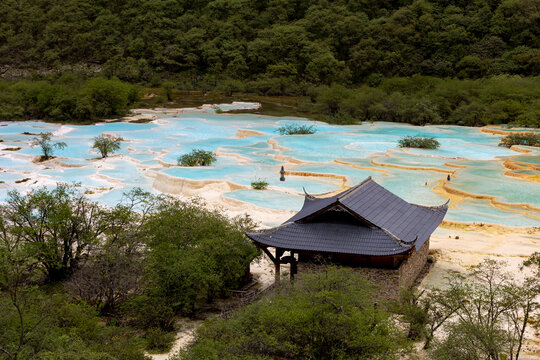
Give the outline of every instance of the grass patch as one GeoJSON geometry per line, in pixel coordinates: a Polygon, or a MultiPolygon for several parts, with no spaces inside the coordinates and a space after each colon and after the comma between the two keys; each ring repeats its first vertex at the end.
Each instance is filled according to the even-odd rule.
{"type": "Polygon", "coordinates": [[[289,125],[285,125],[278,128],[277,131],[281,135],[300,135],[313,134],[317,132],[318,130],[314,125],[300,124],[287,124],[289,125]]]}
{"type": "Polygon", "coordinates": [[[251,187],[256,190],[266,190],[269,184],[265,179],[257,179],[252,181],[251,182],[251,187]]]}
{"type": "Polygon", "coordinates": [[[412,148],[431,149],[435,149],[439,148],[440,144],[435,138],[431,137],[410,136],[406,136],[400,139],[398,143],[400,148],[412,148]]]}
{"type": "Polygon", "coordinates": [[[526,133],[520,134],[513,134],[503,137],[500,142],[498,146],[503,146],[509,148],[513,145],[520,145],[529,146],[540,147],[540,134],[537,134],[530,132],[526,133]]]}

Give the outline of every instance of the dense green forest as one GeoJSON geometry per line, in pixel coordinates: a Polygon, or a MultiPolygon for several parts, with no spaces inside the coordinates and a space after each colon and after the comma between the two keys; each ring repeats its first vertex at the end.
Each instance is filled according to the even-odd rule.
{"type": "Polygon", "coordinates": [[[55,95],[49,110],[29,111],[19,104],[26,85],[0,85],[4,98],[0,119],[21,119],[35,116],[56,121],[78,121],[123,114],[115,109],[94,109],[85,98],[87,91],[69,91],[73,84],[67,84],[69,96],[58,93],[59,77],[66,73],[103,76],[141,85],[166,88],[169,102],[174,89],[206,91],[215,90],[227,95],[237,93],[298,96],[298,110],[308,116],[338,123],[351,123],[375,120],[473,125],[509,123],[522,126],[540,127],[540,49],[540,0],[530,0],[346,1],[269,0],[265,1],[232,0],[198,1],[129,0],[88,2],[79,0],[53,1],[6,0],[0,6],[0,67],[3,78],[9,80],[47,80],[56,90],[42,90],[55,95]],[[330,89],[339,104],[329,104],[328,85],[339,84],[348,90],[330,89]]]}
{"type": "Polygon", "coordinates": [[[104,207],[90,201],[76,188],[60,185],[53,189],[34,189],[27,196],[13,191],[5,203],[0,205],[0,322],[0,359],[60,359],[101,360],[118,359],[127,360],[144,359],[143,349],[163,351],[172,343],[176,315],[190,315],[216,298],[226,297],[245,282],[250,263],[259,253],[243,235],[242,228],[250,228],[251,222],[243,218],[229,219],[218,212],[206,210],[203,203],[184,202],[164,197],[154,197],[137,189],[125,195],[122,202],[113,207],[104,207]]]}
{"type": "Polygon", "coordinates": [[[87,122],[94,120],[124,115],[138,98],[138,89],[128,83],[115,79],[108,80],[101,77],[97,77],[90,79],[85,79],[81,76],[69,75],[64,75],[54,79],[31,81],[26,80],[18,81],[0,81],[0,120],[19,120],[40,119],[56,121],[87,122]]]}
{"type": "Polygon", "coordinates": [[[540,6],[539,0],[432,0],[337,1],[279,0],[250,1],[244,0],[187,1],[183,0],[137,0],[99,1],[67,0],[60,2],[49,0],[7,0],[2,2],[0,14],[0,59],[2,65],[29,68],[59,67],[66,64],[97,64],[107,73],[128,81],[149,80],[155,75],[165,72],[180,74],[188,81],[196,81],[200,75],[218,80],[224,77],[236,79],[274,79],[282,77],[298,82],[329,84],[333,82],[356,84],[381,77],[408,76],[419,74],[446,77],[474,78],[501,74],[540,75],[540,25],[538,21],[540,6]]]}

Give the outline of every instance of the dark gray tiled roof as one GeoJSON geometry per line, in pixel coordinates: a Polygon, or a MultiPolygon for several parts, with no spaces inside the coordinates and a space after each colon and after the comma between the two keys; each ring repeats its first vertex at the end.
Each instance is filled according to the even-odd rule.
{"type": "Polygon", "coordinates": [[[246,234],[251,238],[263,244],[289,249],[310,250],[371,255],[391,255],[406,251],[413,246],[419,249],[443,220],[447,210],[447,205],[432,207],[410,204],[378,184],[369,177],[360,184],[332,197],[324,198],[316,198],[307,194],[302,209],[280,227],[262,232],[250,233],[246,234]],[[316,214],[337,206],[344,207],[351,213],[373,225],[372,227],[345,224],[323,223],[310,223],[309,218],[316,214]]]}
{"type": "Polygon", "coordinates": [[[447,209],[446,205],[435,207],[427,207],[409,203],[397,196],[374,181],[370,179],[351,191],[343,195],[338,195],[338,202],[343,205],[356,214],[378,227],[385,230],[399,239],[407,243],[414,242],[418,250],[442,221],[446,213],[447,209]]]}
{"type": "Polygon", "coordinates": [[[288,223],[276,228],[257,232],[248,232],[247,235],[253,240],[272,247],[278,247],[291,250],[303,250],[366,255],[377,256],[392,255],[402,253],[410,249],[412,244],[407,245],[401,244],[389,236],[382,230],[346,224],[318,223],[296,223],[288,223]]]}

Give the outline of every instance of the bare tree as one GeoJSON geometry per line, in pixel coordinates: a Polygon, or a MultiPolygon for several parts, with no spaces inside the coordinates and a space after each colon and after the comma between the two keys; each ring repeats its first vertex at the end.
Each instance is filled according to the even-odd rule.
{"type": "Polygon", "coordinates": [[[64,149],[68,145],[64,142],[51,142],[52,135],[51,131],[44,133],[39,133],[39,137],[35,137],[32,141],[31,146],[33,147],[40,146],[43,154],[42,159],[45,160],[49,159],[52,156],[54,149],[64,149]]]}
{"type": "Polygon", "coordinates": [[[101,221],[106,224],[106,228],[100,236],[98,245],[93,250],[91,259],[84,264],[71,278],[67,285],[70,290],[78,296],[94,306],[103,314],[114,313],[119,305],[129,297],[140,294],[142,290],[144,267],[144,255],[145,249],[141,229],[149,213],[155,204],[154,197],[140,189],[136,189],[124,195],[123,202],[115,207],[103,212],[101,221]]]}
{"type": "Polygon", "coordinates": [[[537,258],[533,256],[524,264],[530,266],[538,266],[533,275],[526,277],[522,282],[514,278],[504,270],[505,263],[492,260],[485,260],[478,265],[471,267],[467,274],[454,274],[449,280],[449,285],[445,290],[437,289],[433,300],[436,307],[445,309],[450,316],[441,318],[445,328],[445,336],[438,341],[434,354],[435,358],[442,359],[451,359],[456,358],[498,360],[502,358],[510,360],[518,360],[520,355],[526,329],[531,319],[540,310],[540,305],[537,300],[540,293],[540,267],[533,261],[537,258]]]}

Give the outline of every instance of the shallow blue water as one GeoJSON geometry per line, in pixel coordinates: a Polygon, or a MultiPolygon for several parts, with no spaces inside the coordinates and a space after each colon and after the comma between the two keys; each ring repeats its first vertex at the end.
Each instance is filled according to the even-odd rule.
{"type": "MultiPolygon", "coordinates": [[[[381,122],[350,126],[338,126],[292,117],[272,117],[253,114],[218,114],[207,107],[204,111],[190,111],[174,116],[158,113],[158,120],[147,124],[125,123],[104,123],[88,126],[64,126],[39,122],[0,122],[0,139],[5,147],[22,147],[16,155],[39,155],[41,149],[29,147],[32,136],[22,134],[49,131],[55,134],[54,141],[65,141],[67,149],[54,151],[60,162],[86,166],[79,168],[46,169],[46,165],[30,163],[30,157],[18,156],[0,149],[0,198],[4,199],[10,188],[24,189],[24,184],[14,184],[15,180],[24,178],[23,171],[44,175],[52,181],[75,182],[87,187],[111,187],[111,181],[120,182],[121,189],[111,191],[96,199],[102,203],[111,204],[120,199],[122,192],[135,186],[151,189],[153,179],[145,176],[145,166],[173,176],[195,180],[224,180],[249,187],[252,180],[265,179],[275,190],[238,190],[224,195],[229,197],[273,209],[297,209],[301,208],[303,189],[313,194],[322,194],[338,190],[342,181],[326,177],[287,176],[286,182],[279,181],[279,169],[284,164],[289,171],[344,175],[350,187],[369,176],[409,202],[436,206],[447,200],[432,190],[438,181],[447,178],[445,173],[426,170],[409,170],[372,164],[371,160],[389,165],[456,171],[450,186],[470,193],[494,196],[497,200],[514,204],[527,203],[540,208],[540,188],[539,184],[505,176],[501,163],[507,156],[517,156],[517,160],[533,164],[540,164],[540,151],[533,149],[532,155],[521,155],[511,150],[497,146],[501,137],[483,133],[475,128],[452,126],[431,126],[419,127],[403,124],[381,122]],[[174,165],[180,155],[190,152],[194,147],[237,156],[218,156],[218,161],[210,167],[198,168],[173,167],[160,169],[157,158],[174,165]],[[130,161],[112,157],[106,160],[106,166],[95,168],[88,160],[98,158],[99,154],[91,149],[93,138],[103,134],[122,136],[124,140],[118,153],[134,160],[130,161]],[[434,136],[442,144],[438,150],[400,149],[396,146],[401,136],[434,136]],[[280,126],[298,123],[313,125],[319,130],[313,135],[281,136],[277,131],[280,126]],[[256,130],[263,134],[240,138],[235,137],[239,129],[256,130]],[[338,164],[334,160],[349,162],[368,169],[359,169],[349,165],[338,164]],[[283,157],[293,158],[305,163],[296,165],[288,163],[283,157]],[[470,166],[462,169],[446,166],[447,162],[470,166]],[[294,195],[287,194],[279,189],[298,194],[294,195]],[[105,175],[105,180],[92,175],[105,175]],[[280,148],[273,147],[272,142],[276,143],[280,148]]],[[[470,222],[486,222],[523,226],[540,226],[540,220],[521,214],[494,208],[486,200],[468,199],[459,204],[459,209],[450,209],[446,219],[470,222]]],[[[252,105],[219,104],[224,111],[252,105]]],[[[520,172],[533,175],[539,172],[529,169],[520,172]]]]}

